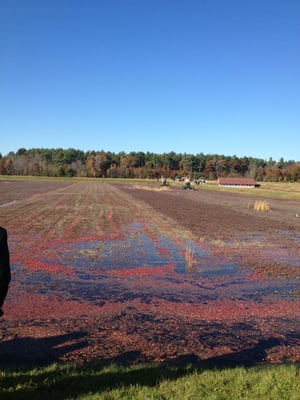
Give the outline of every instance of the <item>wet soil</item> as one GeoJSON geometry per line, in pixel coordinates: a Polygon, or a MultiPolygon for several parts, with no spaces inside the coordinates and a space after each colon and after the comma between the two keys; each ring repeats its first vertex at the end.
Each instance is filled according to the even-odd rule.
{"type": "MultiPolygon", "coordinates": [[[[128,185],[114,185],[77,183],[50,187],[45,182],[32,188],[22,187],[22,200],[6,194],[4,207],[0,208],[0,217],[9,231],[13,279],[0,324],[0,365],[46,364],[50,362],[107,363],[165,362],[178,364],[193,363],[210,367],[292,362],[300,362],[300,318],[299,249],[300,233],[299,202],[269,199],[270,212],[258,212],[253,209],[254,196],[206,190],[186,191],[175,187],[165,191],[145,190],[128,185]],[[186,242],[192,245],[195,262],[190,270],[186,264],[186,242]]],[[[12,193],[18,193],[18,184],[12,183],[12,193]]]]}
{"type": "Polygon", "coordinates": [[[253,209],[254,201],[261,198],[250,195],[235,193],[223,191],[215,191],[202,189],[192,190],[184,190],[176,187],[166,191],[143,190],[126,185],[121,188],[137,200],[145,202],[162,214],[177,221],[180,225],[189,230],[198,237],[204,237],[208,239],[230,241],[240,241],[241,235],[262,234],[272,242],[281,244],[285,237],[277,233],[285,231],[299,238],[300,224],[300,204],[296,201],[265,198],[261,199],[267,201],[271,210],[267,212],[260,212],[253,209]]]}

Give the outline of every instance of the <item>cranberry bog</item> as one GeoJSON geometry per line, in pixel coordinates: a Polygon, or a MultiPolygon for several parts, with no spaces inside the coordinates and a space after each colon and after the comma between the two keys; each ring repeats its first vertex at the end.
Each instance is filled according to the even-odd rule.
{"type": "Polygon", "coordinates": [[[128,363],[147,362],[198,363],[205,365],[252,365],[264,363],[297,363],[300,359],[300,199],[289,200],[272,197],[262,197],[269,205],[267,212],[254,209],[260,188],[241,193],[233,189],[209,190],[203,186],[189,192],[175,186],[161,188],[158,183],[146,186],[123,182],[112,184],[97,180],[12,180],[1,178],[0,183],[0,224],[8,230],[12,275],[12,281],[4,307],[4,315],[0,321],[0,364],[38,365],[53,362],[89,362],[128,363]]]}

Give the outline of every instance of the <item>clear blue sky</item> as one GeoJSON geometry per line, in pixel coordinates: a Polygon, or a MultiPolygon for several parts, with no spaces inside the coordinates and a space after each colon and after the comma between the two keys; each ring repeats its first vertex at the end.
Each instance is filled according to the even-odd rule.
{"type": "Polygon", "coordinates": [[[0,0],[0,151],[3,156],[20,148],[75,148],[81,150],[129,151],[219,154],[291,160],[300,161],[300,0],[0,0]]]}

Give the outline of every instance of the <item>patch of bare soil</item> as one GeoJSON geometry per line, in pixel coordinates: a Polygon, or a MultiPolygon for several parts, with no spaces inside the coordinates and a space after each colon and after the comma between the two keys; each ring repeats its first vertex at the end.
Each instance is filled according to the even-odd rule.
{"type": "Polygon", "coordinates": [[[234,193],[231,188],[229,192],[200,189],[196,190],[183,190],[177,187],[164,192],[148,191],[133,188],[129,186],[122,186],[121,190],[125,191],[137,200],[145,202],[157,212],[175,221],[182,227],[188,230],[195,236],[196,240],[217,244],[219,254],[223,253],[225,258],[231,257],[232,261],[242,265],[254,267],[263,275],[295,276],[299,280],[300,256],[300,203],[296,201],[270,198],[264,199],[270,207],[270,211],[257,211],[254,207],[256,200],[262,198],[244,194],[234,193]],[[283,250],[287,255],[286,260],[275,257],[283,250]]]}
{"type": "Polygon", "coordinates": [[[222,192],[199,189],[195,191],[191,190],[186,191],[179,188],[172,188],[168,191],[159,192],[155,191],[147,191],[133,188],[129,186],[122,186],[122,189],[136,199],[147,203],[155,210],[170,218],[174,219],[178,224],[190,230],[198,238],[203,237],[214,240],[239,241],[242,235],[247,235],[262,234],[269,238],[270,242],[282,243],[285,239],[284,235],[277,235],[281,232],[289,232],[294,233],[299,239],[300,225],[300,203],[295,201],[272,199],[266,199],[270,207],[270,211],[257,211],[253,208],[256,198],[248,195],[222,192]],[[295,216],[299,214],[299,219],[295,216]]]}

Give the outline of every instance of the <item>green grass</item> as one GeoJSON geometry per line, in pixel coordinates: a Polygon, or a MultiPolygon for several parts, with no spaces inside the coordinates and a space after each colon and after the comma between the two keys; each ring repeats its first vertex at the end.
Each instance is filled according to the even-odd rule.
{"type": "Polygon", "coordinates": [[[197,369],[191,366],[181,367],[162,365],[138,365],[129,367],[113,366],[79,366],[68,364],[53,364],[46,367],[27,369],[22,368],[0,370],[0,399],[33,400],[65,399],[96,400],[138,399],[143,400],[184,400],[188,399],[215,400],[238,400],[243,399],[252,400],[300,400],[300,376],[299,365],[266,366],[246,368],[242,367],[221,369],[197,369]]]}
{"type": "Polygon", "coordinates": [[[251,195],[257,197],[263,197],[283,199],[290,200],[300,200],[300,182],[287,183],[279,182],[259,182],[260,187],[256,188],[220,187],[218,186],[216,181],[207,181],[206,184],[199,186],[200,190],[214,190],[216,191],[236,193],[251,195]]]}

